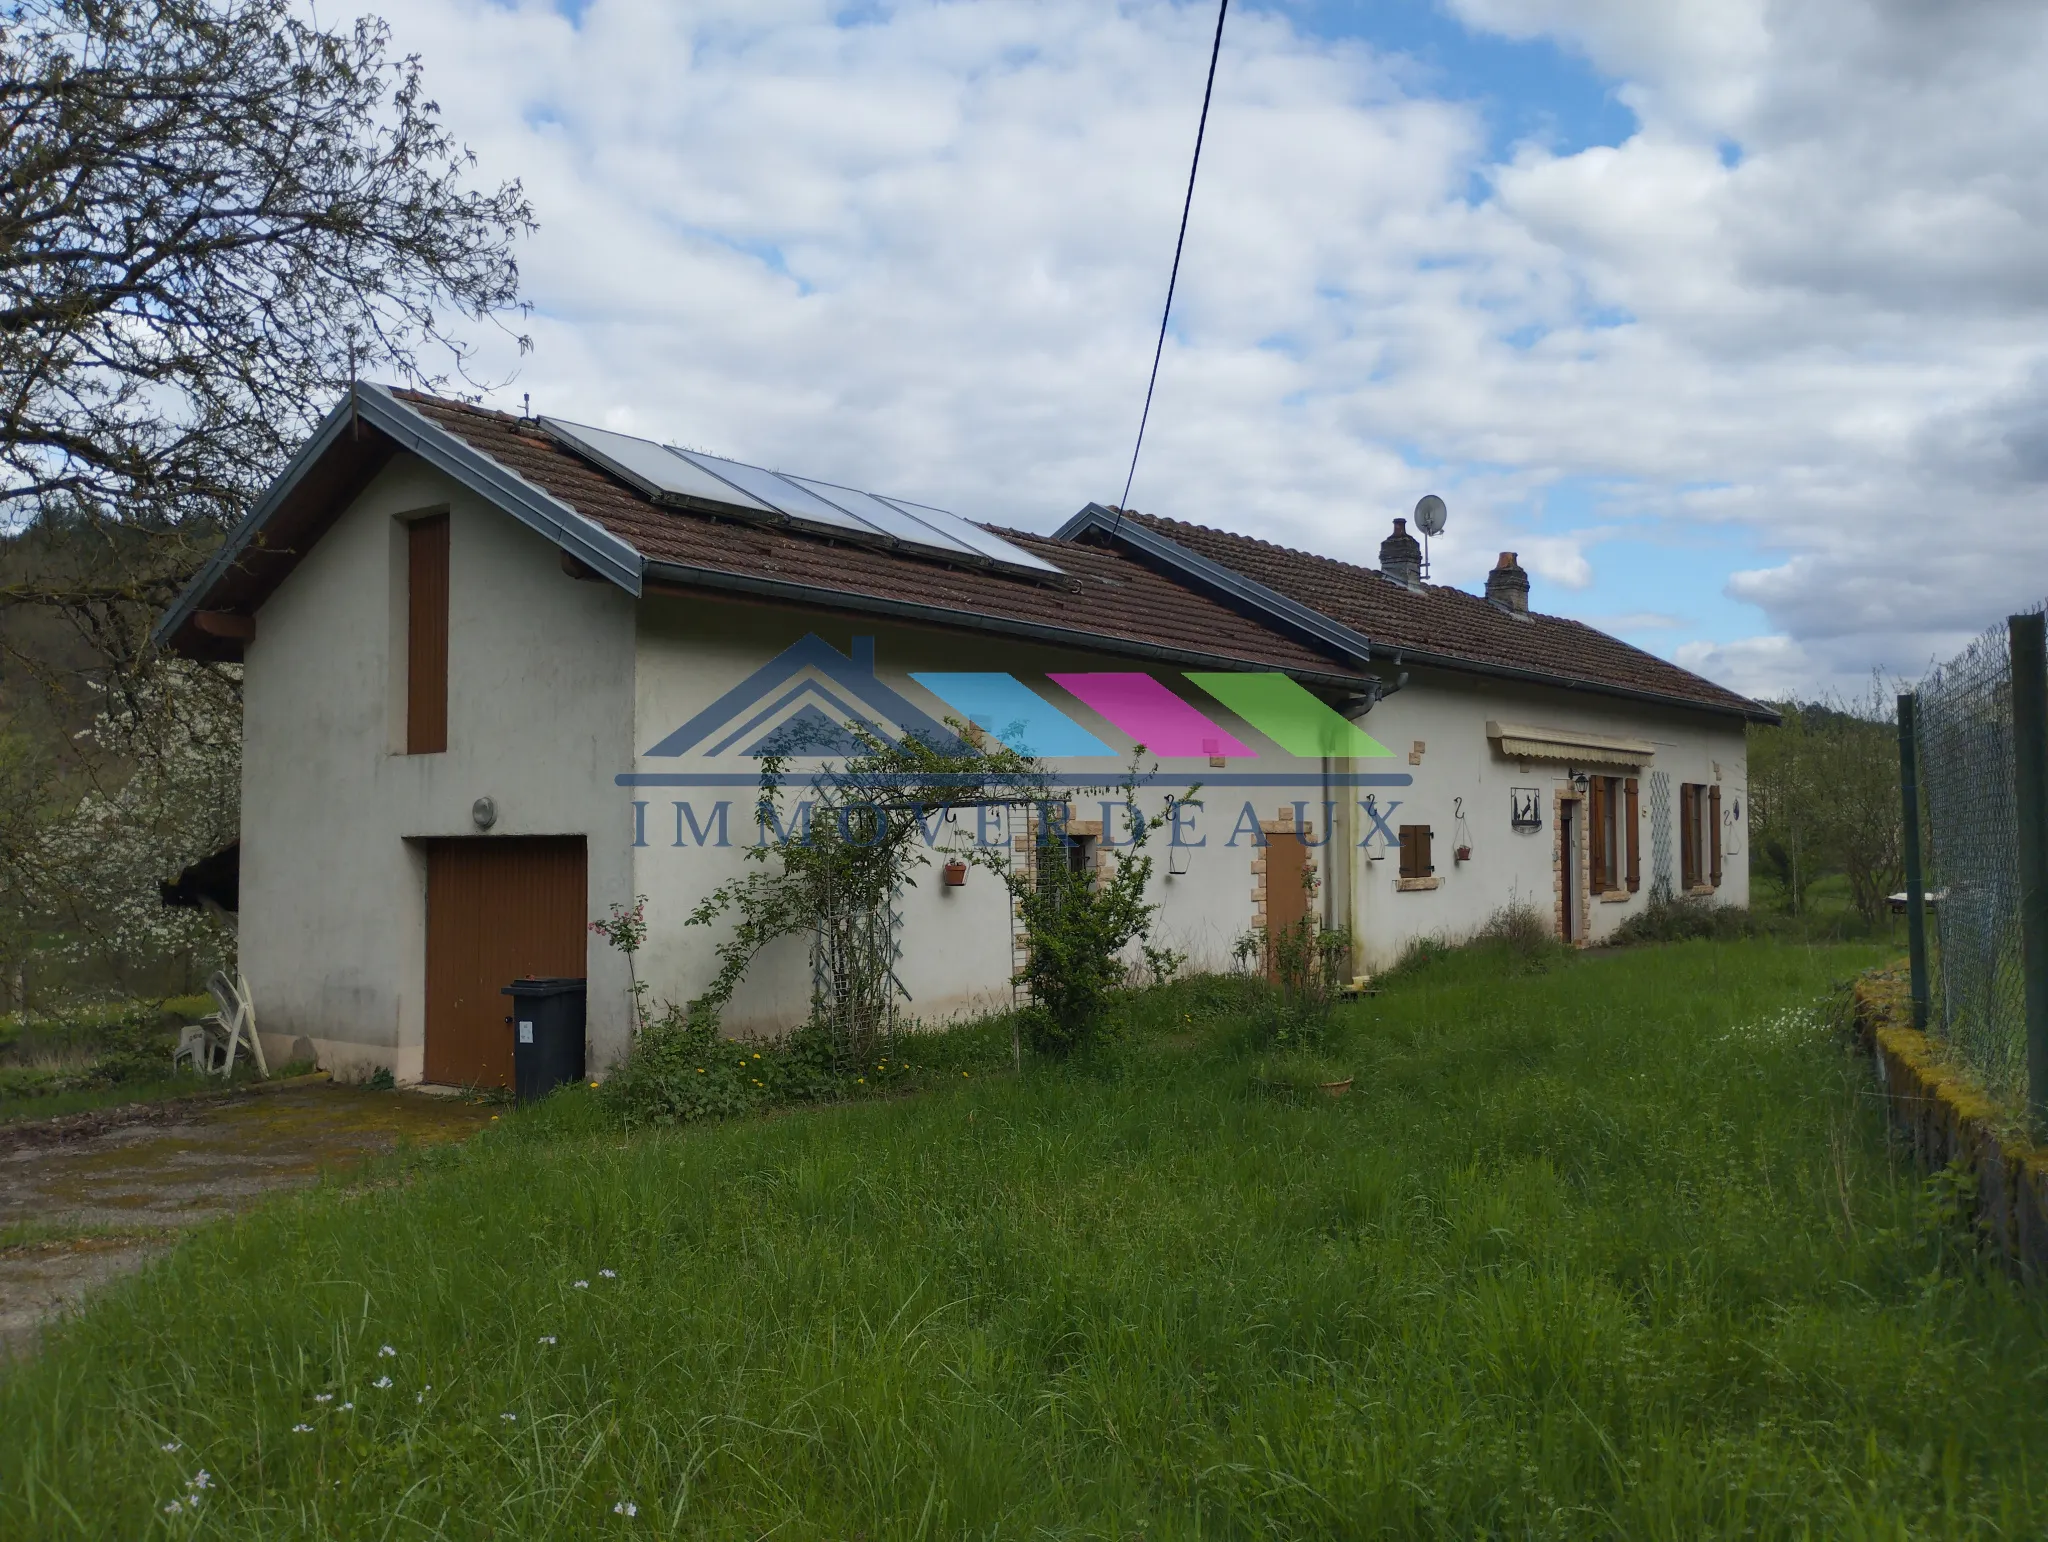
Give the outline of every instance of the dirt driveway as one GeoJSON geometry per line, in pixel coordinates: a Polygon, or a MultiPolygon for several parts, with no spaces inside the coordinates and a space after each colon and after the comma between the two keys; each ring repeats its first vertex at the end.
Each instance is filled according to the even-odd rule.
{"type": "Polygon", "coordinates": [[[412,1092],[372,1091],[317,1082],[203,1104],[57,1139],[40,1130],[0,1127],[0,1234],[14,1243],[0,1248],[0,1362],[31,1347],[43,1322],[78,1303],[93,1288],[169,1250],[182,1230],[225,1217],[278,1189],[311,1184],[321,1172],[338,1170],[407,1142],[418,1144],[462,1139],[489,1121],[493,1110],[477,1101],[412,1092]]]}

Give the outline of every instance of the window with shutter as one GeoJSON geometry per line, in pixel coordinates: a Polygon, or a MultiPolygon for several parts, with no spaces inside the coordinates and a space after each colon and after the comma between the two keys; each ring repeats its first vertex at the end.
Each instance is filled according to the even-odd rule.
{"type": "Polygon", "coordinates": [[[1420,879],[1432,876],[1434,871],[1431,853],[1431,827],[1424,825],[1402,825],[1400,829],[1400,877],[1405,880],[1420,879]]]}
{"type": "Polygon", "coordinates": [[[1722,884],[1722,854],[1723,842],[1721,826],[1721,789],[1717,783],[1707,789],[1707,819],[1702,835],[1709,844],[1710,865],[1709,870],[1709,883],[1716,889],[1722,884]]]}
{"type": "Polygon", "coordinates": [[[407,570],[406,749],[407,754],[441,753],[447,749],[449,613],[449,516],[438,514],[412,521],[406,526],[407,570]]]}
{"type": "Polygon", "coordinates": [[[1626,851],[1626,888],[1631,893],[1639,892],[1641,887],[1639,834],[1640,814],[1638,779],[1626,778],[1624,804],[1622,814],[1626,851]]]}
{"type": "Polygon", "coordinates": [[[1588,779],[1588,869],[1591,886],[1596,895],[1611,889],[1611,844],[1609,838],[1610,820],[1608,786],[1610,779],[1603,776],[1595,776],[1588,779]]]}
{"type": "Polygon", "coordinates": [[[1681,888],[1688,892],[1699,884],[1698,822],[1696,804],[1698,787],[1694,784],[1680,784],[1680,801],[1681,888]]]}

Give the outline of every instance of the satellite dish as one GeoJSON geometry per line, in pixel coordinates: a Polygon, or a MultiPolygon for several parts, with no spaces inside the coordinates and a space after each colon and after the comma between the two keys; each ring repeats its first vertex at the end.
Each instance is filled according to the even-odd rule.
{"type": "Polygon", "coordinates": [[[1415,505],[1413,516],[1417,527],[1427,536],[1433,537],[1443,532],[1447,516],[1447,506],[1440,496],[1433,494],[1426,494],[1415,505]]]}

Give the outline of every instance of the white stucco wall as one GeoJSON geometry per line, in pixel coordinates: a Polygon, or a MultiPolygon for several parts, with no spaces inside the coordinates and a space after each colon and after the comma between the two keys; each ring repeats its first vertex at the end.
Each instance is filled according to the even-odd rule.
{"type": "MultiPolygon", "coordinates": [[[[469,812],[476,797],[491,795],[500,812],[490,836],[584,835],[591,913],[630,891],[630,861],[619,833],[624,795],[612,778],[631,750],[634,601],[611,585],[568,578],[552,545],[410,456],[401,456],[370,485],[258,612],[256,637],[246,648],[240,954],[273,1058],[300,1036],[312,1039],[323,1066],[346,1073],[386,1065],[405,1081],[419,1077],[424,1049],[425,861],[417,839],[478,835],[469,812]],[[402,755],[404,608],[403,517],[442,508],[450,514],[448,751],[431,755],[402,755]]],[[[624,972],[618,956],[591,939],[590,1036],[600,1064],[625,1041],[624,972]]]]}
{"type": "MultiPolygon", "coordinates": [[[[874,637],[879,678],[936,720],[953,711],[909,678],[914,671],[1000,671],[1015,675],[1114,748],[1126,749],[1130,739],[1044,678],[1049,672],[1134,670],[1133,660],[981,635],[851,620],[773,606],[656,597],[642,604],[636,746],[644,752],[809,632],[849,655],[856,635],[874,637]]],[[[721,883],[754,868],[743,853],[754,840],[755,764],[730,751],[716,756],[639,757],[634,770],[646,777],[731,777],[728,786],[638,786],[645,844],[635,849],[635,889],[649,896],[650,939],[643,970],[657,999],[685,1001],[699,994],[717,971],[712,949],[728,928],[686,928],[681,921],[721,883]],[[723,800],[728,847],[715,845],[713,810],[723,800]]],[[[1232,824],[1250,800],[1268,821],[1293,799],[1319,800],[1321,764],[1279,755],[1205,698],[1211,716],[1262,746],[1261,774],[1288,778],[1286,785],[1223,789],[1204,757],[1159,762],[1166,784],[1140,801],[1151,812],[1166,791],[1204,782],[1205,807],[1188,815],[1186,873],[1173,875],[1168,833],[1155,836],[1153,892],[1160,905],[1158,939],[1189,954],[1192,968],[1227,968],[1231,944],[1252,921],[1255,847],[1251,837],[1227,845],[1232,824]]],[[[902,900],[903,981],[911,994],[909,1015],[934,1022],[1010,1004],[1011,938],[1009,898],[994,873],[973,869],[961,888],[941,884],[938,850],[902,900]]],[[[809,1007],[808,948],[793,939],[763,953],[724,1019],[729,1030],[742,1033],[778,1030],[802,1019],[809,1007]]],[[[940,846],[988,840],[1001,847],[1017,831],[1001,810],[956,809],[940,846]]],[[[1054,769],[1113,788],[1124,763],[1112,758],[1055,762],[1054,769]]],[[[1102,820],[1101,795],[1076,791],[1070,799],[1076,828],[1102,820]]]]}
{"type": "Polygon", "coordinates": [[[1655,875],[1653,774],[1668,777],[1670,877],[1678,888],[1678,785],[1720,784],[1723,802],[1723,882],[1713,901],[1734,906],[1748,905],[1747,857],[1735,808],[1747,800],[1745,727],[1739,720],[1599,695],[1438,671],[1413,670],[1408,687],[1378,704],[1364,723],[1415,777],[1413,787],[1377,797],[1387,824],[1422,823],[1433,828],[1437,889],[1403,892],[1397,887],[1398,849],[1378,860],[1354,846],[1352,906],[1360,969],[1375,970],[1391,964],[1411,941],[1423,936],[1467,937],[1507,903],[1526,903],[1551,916],[1556,907],[1557,794],[1574,790],[1571,771],[1637,776],[1641,888],[1624,900],[1593,899],[1584,908],[1587,941],[1597,942],[1651,902],[1655,875]],[[1650,741],[1655,753],[1638,771],[1625,766],[1506,760],[1484,733],[1488,720],[1650,741]],[[1517,831],[1511,826],[1510,788],[1538,787],[1544,824],[1538,831],[1517,831]],[[1461,830],[1470,837],[1471,860],[1454,861],[1461,830]],[[1407,765],[1416,741],[1424,745],[1418,765],[1407,765]]]}

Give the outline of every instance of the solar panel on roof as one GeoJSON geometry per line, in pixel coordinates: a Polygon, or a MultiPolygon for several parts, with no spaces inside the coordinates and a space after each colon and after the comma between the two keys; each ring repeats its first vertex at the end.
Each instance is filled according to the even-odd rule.
{"type": "Polygon", "coordinates": [[[1050,573],[1060,572],[1056,566],[975,524],[949,512],[897,498],[885,500],[921,521],[937,525],[944,533],[970,545],[993,561],[1025,566],[1050,573]]]}
{"type": "Polygon", "coordinates": [[[803,478],[789,477],[792,481],[895,536],[908,545],[954,551],[961,559],[979,562],[983,555],[967,542],[957,540],[881,498],[856,490],[803,478]]]}
{"type": "Polygon", "coordinates": [[[544,430],[658,501],[665,496],[724,504],[755,513],[775,513],[779,510],[722,481],[655,442],[544,416],[540,421],[544,430]]]}
{"type": "Polygon", "coordinates": [[[774,473],[733,461],[697,452],[675,449],[674,452],[701,469],[735,486],[800,523],[822,525],[894,544],[870,523],[774,473]]]}
{"type": "Polygon", "coordinates": [[[827,535],[907,548],[942,560],[979,567],[994,565],[1036,576],[1060,574],[1056,565],[950,512],[900,499],[891,499],[585,425],[545,417],[538,420],[551,437],[658,501],[721,506],[752,517],[776,516],[827,535]]]}

